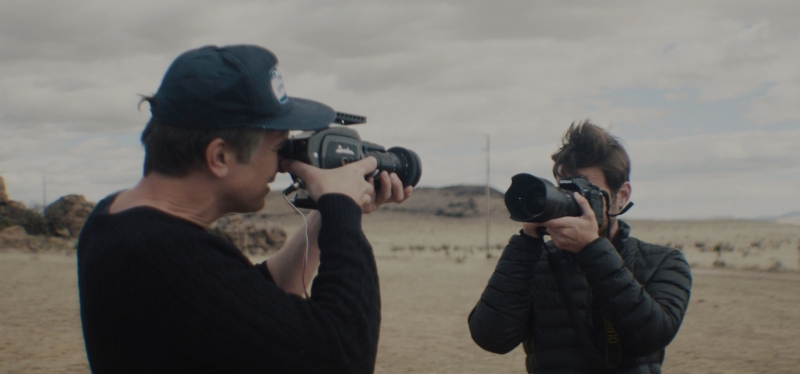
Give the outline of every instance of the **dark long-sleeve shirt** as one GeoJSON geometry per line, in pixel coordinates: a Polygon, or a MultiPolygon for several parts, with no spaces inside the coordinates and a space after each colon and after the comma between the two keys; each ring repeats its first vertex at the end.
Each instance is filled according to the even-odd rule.
{"type": "Polygon", "coordinates": [[[372,250],[361,229],[361,210],[353,200],[343,195],[324,195],[317,201],[323,224],[319,233],[320,265],[309,299],[286,293],[273,282],[265,263],[254,265],[231,243],[192,223],[149,207],[137,207],[113,214],[106,212],[113,197],[100,202],[86,223],[79,239],[78,260],[80,304],[86,348],[92,372],[99,373],[218,372],[231,373],[370,373],[374,371],[380,320],[380,301],[377,271],[372,250]]]}
{"type": "Polygon", "coordinates": [[[691,286],[690,269],[682,254],[674,249],[642,242],[629,236],[630,227],[620,220],[620,231],[614,243],[604,238],[592,242],[577,255],[559,250],[549,243],[523,235],[516,235],[512,237],[482,295],[469,317],[469,326],[473,338],[478,345],[491,352],[506,353],[522,343],[528,355],[526,365],[530,373],[561,372],[592,373],[598,369],[586,347],[579,338],[576,323],[586,332],[594,346],[589,347],[605,359],[604,335],[606,328],[603,322],[606,318],[618,334],[620,346],[619,365],[611,373],[658,373],[664,357],[664,349],[677,333],[688,305],[691,286]]]}

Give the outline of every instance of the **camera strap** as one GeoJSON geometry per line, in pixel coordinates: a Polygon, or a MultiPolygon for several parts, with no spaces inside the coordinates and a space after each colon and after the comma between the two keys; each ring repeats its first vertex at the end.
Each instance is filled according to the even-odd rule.
{"type": "Polygon", "coordinates": [[[606,213],[608,217],[616,217],[621,215],[628,211],[634,204],[634,203],[629,201],[619,212],[615,214],[611,214],[610,211],[611,199],[609,193],[604,190],[600,190],[605,198],[606,204],[606,213]]]}
{"type": "Polygon", "coordinates": [[[611,199],[609,193],[602,189],[601,191],[605,199],[606,205],[606,215],[610,218],[607,227],[607,231],[606,236],[611,240],[611,230],[612,228],[611,219],[621,215],[628,211],[634,204],[629,201],[618,213],[614,214],[610,213],[611,199]]]}
{"type": "Polygon", "coordinates": [[[615,214],[607,213],[609,217],[616,217],[623,214],[629,210],[634,204],[633,202],[628,202],[621,210],[620,212],[615,214]]]}
{"type": "MultiPolygon", "coordinates": [[[[566,277],[563,264],[568,255],[559,249],[553,249],[546,245],[545,247],[548,253],[548,265],[554,278],[555,282],[579,343],[586,359],[595,369],[603,371],[613,370],[619,367],[621,360],[621,347],[619,335],[609,321],[607,316],[603,313],[604,353],[600,353],[590,337],[585,321],[579,314],[573,299],[566,289],[566,277]]],[[[590,302],[587,307],[592,307],[590,302]]]]}

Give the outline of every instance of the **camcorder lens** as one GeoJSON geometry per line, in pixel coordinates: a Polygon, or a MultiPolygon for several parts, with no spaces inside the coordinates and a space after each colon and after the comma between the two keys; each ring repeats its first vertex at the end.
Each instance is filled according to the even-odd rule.
{"type": "MultiPolygon", "coordinates": [[[[376,158],[378,162],[377,169],[381,171],[386,171],[389,173],[396,173],[401,181],[404,187],[409,186],[416,186],[421,177],[421,162],[419,157],[415,152],[405,148],[399,147],[394,147],[384,152],[378,151],[369,151],[365,152],[365,156],[372,156],[376,158]]],[[[376,180],[376,189],[380,189],[380,182],[376,180]]]]}

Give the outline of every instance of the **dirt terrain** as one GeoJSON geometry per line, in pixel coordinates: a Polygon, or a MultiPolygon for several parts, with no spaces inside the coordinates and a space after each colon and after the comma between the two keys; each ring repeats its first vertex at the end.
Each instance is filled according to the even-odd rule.
{"type": "MultiPolygon", "coordinates": [[[[681,248],[693,267],[694,284],[690,306],[679,335],[668,348],[664,368],[664,373],[796,373],[800,367],[800,275],[797,271],[800,240],[800,226],[754,221],[632,221],[633,233],[642,239],[681,248]]],[[[483,351],[472,342],[466,323],[467,315],[478,299],[507,238],[518,230],[518,224],[508,220],[497,206],[490,229],[490,249],[486,251],[485,220],[478,214],[467,214],[461,217],[404,211],[382,211],[364,217],[364,228],[375,250],[381,282],[383,309],[383,318],[376,373],[524,373],[524,354],[520,348],[506,355],[496,355],[483,351]]],[[[87,373],[88,367],[81,333],[78,304],[75,255],[71,253],[0,253],[0,373],[87,373]]],[[[278,212],[268,217],[279,222],[292,232],[302,220],[285,212],[278,212]]],[[[255,214],[251,219],[264,219],[255,214]]],[[[472,207],[480,210],[479,202],[472,207]]]]}

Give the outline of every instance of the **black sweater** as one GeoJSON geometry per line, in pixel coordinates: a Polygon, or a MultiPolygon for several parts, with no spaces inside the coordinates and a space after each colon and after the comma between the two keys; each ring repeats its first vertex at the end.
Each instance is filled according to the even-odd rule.
{"type": "Polygon", "coordinates": [[[529,373],[590,373],[601,372],[591,357],[598,353],[604,359],[606,350],[604,318],[608,319],[619,335],[621,348],[617,368],[607,371],[617,373],[660,373],[665,348],[676,335],[688,306],[691,284],[690,268],[682,254],[675,249],[646,243],[629,236],[630,227],[620,220],[620,230],[613,244],[605,238],[594,241],[576,255],[559,249],[552,244],[524,235],[513,236],[498,262],[496,269],[468,321],[473,340],[484,349],[497,353],[507,353],[522,343],[527,354],[526,366],[529,373]],[[575,327],[577,321],[589,337],[589,347],[582,344],[575,327]],[[566,301],[558,287],[563,287],[566,301]]]}
{"type": "Polygon", "coordinates": [[[78,244],[78,267],[81,316],[87,353],[92,371],[98,373],[220,372],[228,373],[370,373],[374,371],[380,320],[380,301],[377,272],[372,249],[361,229],[361,210],[351,198],[341,195],[324,195],[317,201],[323,224],[318,238],[321,253],[319,270],[309,300],[287,293],[275,285],[264,262],[254,266],[232,243],[192,223],[148,207],[138,207],[114,214],[106,213],[113,196],[100,202],[84,226],[78,244]]]}

